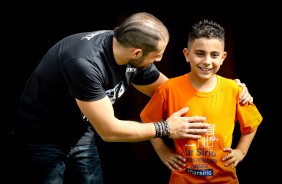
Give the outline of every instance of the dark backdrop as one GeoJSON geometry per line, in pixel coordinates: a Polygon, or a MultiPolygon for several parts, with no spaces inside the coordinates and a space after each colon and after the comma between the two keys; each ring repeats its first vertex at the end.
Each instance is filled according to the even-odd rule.
{"type": "MultiPolygon", "coordinates": [[[[4,154],[2,168],[5,172],[3,179],[7,178],[10,183],[20,181],[21,175],[16,173],[18,161],[7,141],[8,116],[18,93],[25,81],[36,66],[47,49],[60,39],[70,34],[101,29],[112,29],[127,16],[138,11],[146,11],[152,13],[166,24],[171,34],[171,39],[161,63],[157,63],[158,68],[169,77],[180,75],[188,72],[189,68],[181,51],[186,45],[189,29],[194,21],[201,19],[212,19],[223,25],[226,31],[226,48],[228,56],[219,73],[225,77],[238,78],[245,83],[253,97],[254,101],[264,118],[255,138],[247,155],[237,168],[237,173],[241,184],[250,183],[258,183],[264,180],[275,181],[274,176],[274,166],[280,166],[278,143],[278,138],[274,138],[278,132],[280,121],[273,118],[278,116],[277,110],[275,114],[274,101],[280,100],[276,88],[280,87],[278,72],[278,65],[281,59],[278,45],[279,33],[278,12],[275,5],[256,4],[256,9],[252,6],[248,7],[244,4],[229,2],[227,6],[216,2],[205,3],[201,2],[188,3],[173,1],[167,2],[147,1],[131,1],[120,3],[114,2],[81,2],[62,4],[47,2],[41,2],[41,4],[12,4],[4,6],[8,10],[6,14],[2,16],[2,36],[5,41],[2,47],[3,55],[2,68],[2,97],[4,104],[2,108],[3,115],[1,121],[4,138],[2,150],[4,154]],[[269,13],[265,14],[266,9],[269,13]]],[[[163,184],[169,177],[169,171],[161,162],[148,141],[136,143],[105,143],[98,137],[106,184],[119,183],[134,183],[163,184]]],[[[114,107],[117,117],[125,119],[139,120],[139,113],[146,103],[148,98],[131,87],[114,107]]],[[[234,134],[234,143],[238,142],[239,135],[237,128],[234,134]]],[[[20,173],[24,175],[24,170],[20,173]]]]}

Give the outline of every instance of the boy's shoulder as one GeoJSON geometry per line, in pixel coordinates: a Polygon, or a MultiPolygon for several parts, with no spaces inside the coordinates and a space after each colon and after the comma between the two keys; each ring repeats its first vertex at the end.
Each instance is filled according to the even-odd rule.
{"type": "Polygon", "coordinates": [[[158,87],[159,90],[170,89],[170,88],[174,88],[178,86],[180,86],[184,84],[185,84],[185,82],[186,78],[188,82],[188,74],[183,74],[185,75],[182,75],[170,78],[158,87]]]}
{"type": "Polygon", "coordinates": [[[188,74],[184,74],[182,75],[170,78],[164,83],[162,84],[165,85],[169,85],[174,84],[180,82],[181,83],[187,79],[188,81],[188,74]]]}
{"type": "Polygon", "coordinates": [[[227,78],[219,75],[217,75],[218,80],[221,85],[226,88],[234,89],[235,90],[239,90],[240,92],[241,88],[237,83],[236,83],[234,79],[227,78]]]}

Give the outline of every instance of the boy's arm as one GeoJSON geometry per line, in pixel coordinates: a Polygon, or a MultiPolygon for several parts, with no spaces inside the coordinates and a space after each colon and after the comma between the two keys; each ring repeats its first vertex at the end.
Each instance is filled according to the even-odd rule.
{"type": "Polygon", "coordinates": [[[182,170],[181,166],[183,167],[187,166],[185,164],[185,158],[184,158],[180,155],[175,153],[175,150],[172,149],[166,145],[162,139],[158,138],[156,139],[150,139],[151,142],[156,152],[163,163],[172,171],[176,170],[174,169],[182,170]]]}
{"type": "Polygon", "coordinates": [[[237,149],[225,148],[224,147],[224,151],[229,152],[229,154],[221,160],[226,161],[225,166],[228,166],[232,164],[232,167],[235,168],[238,164],[238,163],[242,161],[246,155],[251,144],[255,136],[257,129],[255,129],[255,130],[248,134],[242,134],[240,138],[239,142],[236,148],[237,149]]]}

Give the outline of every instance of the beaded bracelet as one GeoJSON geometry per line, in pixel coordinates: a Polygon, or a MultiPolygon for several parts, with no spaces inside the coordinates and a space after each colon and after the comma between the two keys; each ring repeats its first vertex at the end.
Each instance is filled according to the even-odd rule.
{"type": "Polygon", "coordinates": [[[159,122],[154,123],[155,129],[156,129],[156,133],[155,138],[168,137],[170,136],[170,128],[167,121],[163,119],[164,120],[162,120],[159,122]]]}
{"type": "Polygon", "coordinates": [[[169,137],[170,135],[170,128],[168,124],[167,120],[162,119],[162,121],[161,121],[164,126],[165,134],[163,134],[163,137],[169,137]]]}
{"type": "Polygon", "coordinates": [[[156,132],[155,138],[160,138],[162,136],[162,132],[160,124],[160,122],[158,122],[154,123],[154,124],[156,132]]]}

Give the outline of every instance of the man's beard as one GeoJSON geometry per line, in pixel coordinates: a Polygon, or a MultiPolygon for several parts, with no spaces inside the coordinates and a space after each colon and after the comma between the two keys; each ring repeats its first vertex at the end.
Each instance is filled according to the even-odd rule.
{"type": "Polygon", "coordinates": [[[133,59],[129,60],[128,64],[129,64],[134,67],[140,70],[144,69],[150,65],[143,65],[144,57],[143,55],[142,57],[141,57],[137,59],[133,59]]]}

